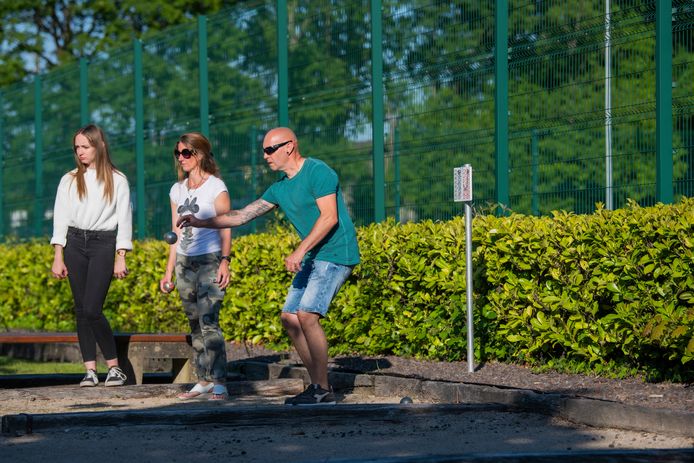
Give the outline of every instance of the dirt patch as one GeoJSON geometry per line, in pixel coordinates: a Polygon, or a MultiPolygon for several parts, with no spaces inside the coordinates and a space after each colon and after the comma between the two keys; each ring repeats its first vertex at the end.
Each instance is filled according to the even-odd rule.
{"type": "Polygon", "coordinates": [[[386,357],[338,357],[331,360],[331,367],[354,371],[392,375],[423,379],[457,382],[523,389],[546,393],[556,393],[574,397],[592,398],[649,407],[694,412],[694,387],[688,384],[670,383],[648,383],[638,379],[616,380],[584,375],[553,373],[534,373],[531,369],[520,366],[490,362],[479,366],[474,373],[468,373],[467,362],[443,362],[425,361],[388,356],[386,357]]]}

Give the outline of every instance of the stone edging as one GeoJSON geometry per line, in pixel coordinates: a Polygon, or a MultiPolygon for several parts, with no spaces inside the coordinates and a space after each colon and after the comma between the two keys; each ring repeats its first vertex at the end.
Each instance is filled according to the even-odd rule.
{"type": "MultiPolygon", "coordinates": [[[[333,370],[329,372],[329,379],[336,391],[355,391],[362,389],[366,393],[379,397],[408,396],[414,400],[421,399],[436,403],[461,404],[500,404],[519,410],[559,417],[568,421],[593,427],[602,427],[694,437],[694,413],[630,405],[597,399],[579,398],[550,393],[545,394],[527,390],[472,384],[398,377],[381,374],[360,374],[333,370]]],[[[285,378],[301,378],[308,384],[308,375],[304,367],[293,365],[241,360],[236,367],[249,380],[285,378]]]]}

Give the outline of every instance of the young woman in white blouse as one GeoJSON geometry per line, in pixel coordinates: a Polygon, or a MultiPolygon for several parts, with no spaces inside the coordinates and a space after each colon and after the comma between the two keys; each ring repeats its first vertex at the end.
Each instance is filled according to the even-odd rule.
{"type": "Polygon", "coordinates": [[[177,287],[191,330],[192,346],[195,352],[195,369],[198,381],[192,389],[178,396],[182,399],[190,399],[209,393],[209,400],[222,400],[227,398],[226,379],[226,345],[219,323],[219,315],[226,288],[229,283],[229,256],[231,245],[231,232],[229,228],[216,230],[187,227],[184,231],[175,226],[180,216],[191,214],[199,218],[207,218],[228,212],[230,207],[230,198],[225,184],[219,177],[219,169],[213,157],[209,140],[202,133],[192,132],[181,135],[173,151],[178,180],[171,188],[170,195],[173,231],[178,235],[177,243],[170,245],[165,273],[160,282],[160,290],[169,293],[175,273],[177,287]]]}
{"type": "Polygon", "coordinates": [[[51,240],[54,250],[52,273],[58,279],[68,278],[74,299],[79,345],[87,373],[80,383],[82,387],[96,386],[99,382],[96,370],[96,346],[98,345],[107,363],[108,371],[104,385],[109,386],[123,385],[127,378],[118,364],[116,346],[111,327],[103,312],[103,306],[112,278],[125,278],[128,273],[125,258],[126,252],[132,249],[132,223],[129,185],[126,176],[116,169],[111,160],[105,135],[99,127],[91,124],[78,130],[73,138],[74,157],[77,167],[63,176],[59,184],[55,200],[53,236],[51,240]]]}

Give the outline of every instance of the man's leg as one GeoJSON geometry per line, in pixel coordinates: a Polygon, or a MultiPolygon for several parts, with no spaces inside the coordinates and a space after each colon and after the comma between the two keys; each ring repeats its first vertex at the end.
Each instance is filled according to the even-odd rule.
{"type": "Polygon", "coordinates": [[[303,341],[306,345],[310,358],[310,364],[306,364],[312,384],[317,384],[326,390],[330,390],[327,371],[328,357],[328,343],[324,332],[320,323],[320,317],[317,313],[307,312],[299,312],[297,315],[303,336],[303,341]]]}
{"type": "Polygon", "coordinates": [[[298,317],[296,313],[291,313],[283,312],[281,315],[281,321],[289,336],[304,366],[306,367],[310,374],[312,362],[311,354],[298,317]]]}
{"type": "MultiPolygon", "coordinates": [[[[333,298],[351,272],[352,268],[323,261],[312,261],[305,264],[294,279],[283,308],[281,319],[310,377],[311,384],[320,386],[324,391],[330,391],[327,368],[328,362],[328,346],[327,339],[320,323],[320,319],[326,315],[329,306],[333,298]]],[[[330,393],[331,403],[335,402],[330,393]]]]}

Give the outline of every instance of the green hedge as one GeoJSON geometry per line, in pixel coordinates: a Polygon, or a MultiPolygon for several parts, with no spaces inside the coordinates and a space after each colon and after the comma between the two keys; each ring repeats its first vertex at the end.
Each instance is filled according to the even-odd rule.
{"type": "MultiPolygon", "coordinates": [[[[624,209],[579,215],[557,212],[551,217],[478,215],[474,220],[475,357],[479,361],[495,360],[540,365],[574,362],[594,371],[604,364],[646,373],[652,378],[691,381],[694,347],[694,199],[683,199],[679,204],[642,208],[632,203],[624,209]]],[[[336,299],[325,324],[332,354],[388,354],[453,361],[466,358],[466,298],[464,218],[447,221],[397,224],[390,220],[358,229],[362,261],[336,299]]],[[[278,227],[270,233],[243,236],[233,241],[232,280],[220,318],[227,339],[263,344],[282,349],[291,346],[278,317],[291,276],[283,268],[283,261],[299,240],[289,228],[278,227]]],[[[68,282],[50,278],[52,250],[45,242],[0,245],[0,322],[5,329],[75,330],[68,282]]],[[[166,263],[166,245],[159,241],[143,241],[128,258],[131,276],[112,284],[105,308],[115,330],[153,332],[187,331],[187,323],[175,294],[162,295],[157,286],[166,263]]]]}
{"type": "Polygon", "coordinates": [[[686,199],[676,205],[641,208],[632,203],[626,208],[612,212],[600,209],[593,215],[555,213],[553,217],[537,218],[514,216],[509,218],[481,217],[476,221],[478,264],[485,269],[484,295],[486,311],[491,314],[489,331],[495,335],[485,347],[485,353],[490,357],[543,363],[564,357],[594,363],[610,362],[648,372],[656,377],[665,377],[691,381],[694,347],[694,200],[686,199]]]}

